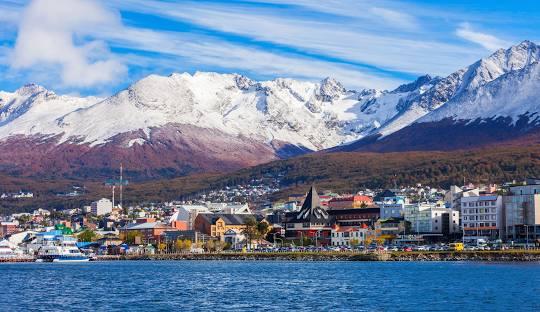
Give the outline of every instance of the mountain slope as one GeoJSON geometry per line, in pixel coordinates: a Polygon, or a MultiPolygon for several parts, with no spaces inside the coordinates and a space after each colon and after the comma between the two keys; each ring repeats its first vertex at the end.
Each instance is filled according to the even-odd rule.
{"type": "Polygon", "coordinates": [[[506,50],[499,50],[487,58],[481,60],[440,80],[429,90],[405,104],[406,108],[392,120],[375,132],[356,142],[334,149],[344,151],[362,150],[377,151],[434,150],[445,150],[476,147],[511,140],[538,132],[537,114],[540,109],[539,91],[540,85],[539,73],[540,47],[529,41],[525,41],[506,50]]]}
{"type": "Polygon", "coordinates": [[[133,175],[151,177],[165,173],[169,175],[214,171],[227,171],[327,148],[357,139],[394,116],[399,99],[419,91],[411,84],[392,92],[369,90],[361,92],[347,90],[338,82],[330,78],[314,83],[285,79],[257,82],[236,74],[199,73],[193,74],[173,74],[167,77],[151,75],[107,99],[59,96],[39,86],[31,85],[22,88],[13,93],[0,92],[0,166],[11,172],[23,174],[50,174],[91,176],[92,172],[100,177],[115,168],[123,161],[138,171],[133,175]]]}

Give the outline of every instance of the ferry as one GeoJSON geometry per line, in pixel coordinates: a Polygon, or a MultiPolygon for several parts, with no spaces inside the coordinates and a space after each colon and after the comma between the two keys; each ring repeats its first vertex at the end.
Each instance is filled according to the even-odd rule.
{"type": "Polygon", "coordinates": [[[40,245],[37,252],[37,258],[36,262],[85,262],[90,260],[90,258],[83,254],[76,245],[77,239],[71,235],[67,235],[62,231],[57,230],[52,232],[39,233],[37,236],[37,244],[40,245]]]}

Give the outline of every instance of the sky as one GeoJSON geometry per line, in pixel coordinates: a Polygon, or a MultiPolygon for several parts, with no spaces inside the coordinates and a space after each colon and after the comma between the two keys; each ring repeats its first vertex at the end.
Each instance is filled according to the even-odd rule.
{"type": "Polygon", "coordinates": [[[223,73],[240,73],[258,81],[283,77],[314,81],[332,76],[350,89],[376,88],[390,90],[423,74],[445,76],[476,61],[500,48],[507,48],[524,40],[539,43],[540,5],[535,1],[477,1],[381,0],[373,1],[351,0],[226,0],[171,1],[145,0],[0,0],[0,90],[13,91],[26,83],[36,83],[62,94],[97,95],[110,95],[151,74],[168,75],[175,72],[213,71],[223,73]]]}

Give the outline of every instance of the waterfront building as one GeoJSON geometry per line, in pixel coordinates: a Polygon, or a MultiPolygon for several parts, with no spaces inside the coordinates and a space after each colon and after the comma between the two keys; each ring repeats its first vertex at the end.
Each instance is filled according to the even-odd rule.
{"type": "Polygon", "coordinates": [[[508,196],[504,196],[503,201],[505,212],[505,235],[508,240],[526,240],[533,241],[540,238],[540,181],[529,179],[526,185],[510,187],[508,196]]]}
{"type": "Polygon", "coordinates": [[[423,234],[440,234],[441,236],[455,234],[460,232],[459,221],[459,211],[446,208],[440,203],[417,203],[415,204],[409,204],[404,206],[404,217],[406,221],[410,222],[412,234],[414,233],[423,234]]]}
{"type": "Polygon", "coordinates": [[[359,208],[363,208],[373,204],[373,200],[371,197],[363,195],[354,195],[352,196],[332,198],[328,203],[328,209],[344,209],[359,208]]]}
{"type": "Polygon", "coordinates": [[[222,214],[202,213],[197,215],[194,226],[194,230],[223,240],[225,232],[231,229],[242,231],[246,228],[245,221],[248,215],[242,214],[222,214]]]}
{"type": "Polygon", "coordinates": [[[97,216],[101,216],[103,215],[110,214],[112,211],[113,205],[111,201],[110,200],[106,198],[104,198],[100,199],[100,200],[92,202],[91,207],[91,213],[97,216]]]}
{"type": "Polygon", "coordinates": [[[330,237],[332,221],[328,210],[321,205],[319,197],[314,186],[312,186],[309,191],[301,207],[300,211],[287,213],[285,219],[285,237],[292,239],[300,239],[309,238],[315,240],[319,243],[326,245],[330,243],[329,237],[330,237]]]}
{"type": "Polygon", "coordinates": [[[498,239],[502,238],[502,233],[504,229],[504,224],[503,197],[498,195],[491,194],[487,195],[471,196],[461,197],[461,214],[464,240],[469,241],[477,241],[478,239],[489,240],[498,239]]]}
{"type": "Polygon", "coordinates": [[[140,239],[140,242],[134,242],[137,244],[144,243],[156,243],[160,241],[162,234],[166,231],[171,231],[175,229],[166,224],[159,222],[147,222],[143,223],[130,223],[120,229],[120,237],[123,241],[127,241],[128,235],[130,232],[134,233],[139,234],[139,238],[135,238],[136,241],[140,239]]]}
{"type": "Polygon", "coordinates": [[[358,208],[348,209],[341,209],[327,210],[330,216],[333,224],[337,224],[341,226],[365,226],[373,227],[375,223],[380,217],[380,208],[375,206],[371,206],[371,207],[359,209],[358,208]]]}
{"type": "Polygon", "coordinates": [[[367,227],[355,226],[344,226],[334,225],[331,230],[331,246],[347,246],[364,245],[368,230],[367,227]]]}

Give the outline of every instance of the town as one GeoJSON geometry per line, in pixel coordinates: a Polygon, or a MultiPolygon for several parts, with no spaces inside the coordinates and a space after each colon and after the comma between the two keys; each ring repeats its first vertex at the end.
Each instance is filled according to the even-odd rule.
{"type": "Polygon", "coordinates": [[[540,179],[527,179],[521,183],[515,181],[501,185],[474,185],[452,186],[447,190],[420,185],[382,190],[363,189],[354,194],[340,194],[327,190],[317,190],[316,185],[306,186],[306,193],[289,195],[286,200],[272,202],[258,199],[269,192],[276,191],[278,186],[264,187],[259,180],[255,187],[231,187],[200,196],[198,200],[171,202],[152,205],[122,207],[121,203],[107,198],[101,198],[84,207],[68,210],[48,210],[40,208],[30,213],[17,213],[0,217],[0,260],[61,261],[98,259],[102,256],[174,253],[251,252],[305,252],[345,251],[368,252],[395,251],[438,251],[534,249],[540,245],[540,179]],[[245,202],[226,201],[244,197],[245,202]]]}

